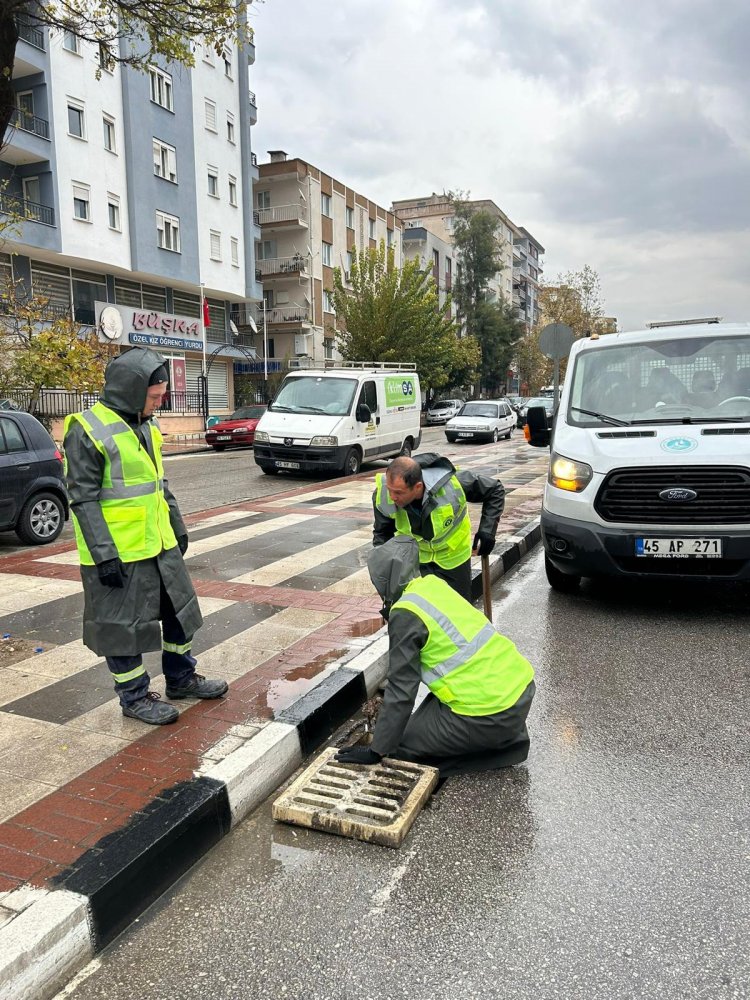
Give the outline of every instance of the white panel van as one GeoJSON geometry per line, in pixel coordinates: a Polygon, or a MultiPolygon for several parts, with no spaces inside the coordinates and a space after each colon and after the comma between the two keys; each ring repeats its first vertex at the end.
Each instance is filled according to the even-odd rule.
{"type": "MultiPolygon", "coordinates": [[[[556,590],[574,591],[582,577],[606,575],[677,578],[750,579],[750,324],[721,324],[714,322],[644,330],[576,341],[572,347],[564,385],[551,436],[551,457],[541,519],[548,580],[556,590]]],[[[550,438],[541,414],[530,414],[527,436],[532,444],[546,445],[550,438]]]]}
{"type": "Polygon", "coordinates": [[[416,449],[421,439],[420,421],[421,401],[419,381],[415,366],[350,362],[320,369],[302,369],[290,372],[257,427],[254,440],[254,458],[264,473],[275,474],[283,470],[355,475],[363,462],[394,457],[405,446],[416,449]]]}

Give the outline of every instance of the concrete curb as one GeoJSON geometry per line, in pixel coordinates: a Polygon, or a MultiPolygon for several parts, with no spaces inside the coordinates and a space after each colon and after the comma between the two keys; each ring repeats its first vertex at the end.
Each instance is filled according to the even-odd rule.
{"type": "MultiPolygon", "coordinates": [[[[134,817],[127,826],[100,840],[73,872],[58,875],[51,890],[22,887],[0,897],[0,919],[6,910],[6,924],[0,924],[0,1000],[47,1000],[60,990],[83,966],[180,877],[239,822],[254,810],[299,767],[304,757],[315,750],[379,688],[387,673],[388,639],[384,629],[368,640],[358,640],[360,646],[323,670],[315,685],[244,745],[217,763],[208,761],[190,781],[181,782],[134,817]]],[[[496,582],[541,540],[539,519],[534,519],[490,556],[491,581],[496,582]]],[[[474,573],[472,591],[481,596],[481,573],[474,573]]]]}

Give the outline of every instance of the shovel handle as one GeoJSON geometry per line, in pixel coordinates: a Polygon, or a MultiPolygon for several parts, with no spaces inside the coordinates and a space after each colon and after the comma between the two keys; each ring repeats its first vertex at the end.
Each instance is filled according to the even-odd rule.
{"type": "Polygon", "coordinates": [[[492,607],[491,588],[489,564],[489,556],[481,556],[481,568],[483,592],[484,613],[490,622],[492,621],[492,607]]]}

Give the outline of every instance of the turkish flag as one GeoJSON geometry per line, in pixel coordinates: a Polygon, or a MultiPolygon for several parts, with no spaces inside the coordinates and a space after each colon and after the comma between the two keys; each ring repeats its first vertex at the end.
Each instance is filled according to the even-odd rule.
{"type": "Polygon", "coordinates": [[[205,327],[208,328],[210,325],[210,317],[209,306],[207,301],[204,297],[203,302],[203,322],[205,327]]]}

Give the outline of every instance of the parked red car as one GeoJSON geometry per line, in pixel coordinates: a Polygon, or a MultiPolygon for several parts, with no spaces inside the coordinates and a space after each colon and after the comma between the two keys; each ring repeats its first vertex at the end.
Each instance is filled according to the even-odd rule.
{"type": "Polygon", "coordinates": [[[260,419],[266,410],[266,405],[250,405],[241,407],[230,416],[206,430],[205,437],[207,444],[217,451],[222,451],[228,447],[253,445],[255,430],[260,419]]]}

